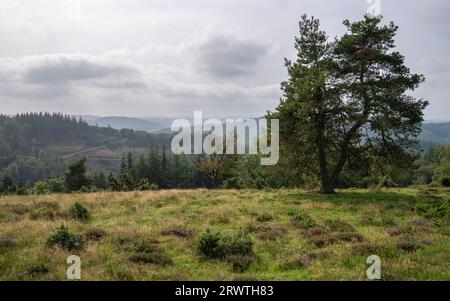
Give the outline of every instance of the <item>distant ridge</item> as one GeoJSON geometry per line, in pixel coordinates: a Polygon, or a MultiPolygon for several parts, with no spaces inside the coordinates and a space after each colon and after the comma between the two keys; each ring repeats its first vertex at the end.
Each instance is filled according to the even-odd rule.
{"type": "Polygon", "coordinates": [[[97,125],[100,127],[110,127],[117,130],[126,129],[130,129],[152,133],[165,128],[166,126],[163,124],[153,121],[135,118],[129,117],[112,116],[114,117],[109,117],[87,118],[85,119],[88,124],[93,125],[97,125]]]}

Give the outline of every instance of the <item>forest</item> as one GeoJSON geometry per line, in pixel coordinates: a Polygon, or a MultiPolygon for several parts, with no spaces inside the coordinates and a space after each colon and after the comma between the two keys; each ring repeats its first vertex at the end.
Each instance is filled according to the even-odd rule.
{"type": "MultiPolygon", "coordinates": [[[[0,120],[1,152],[0,192],[3,194],[56,193],[75,191],[94,191],[107,190],[120,191],[179,188],[253,188],[257,189],[270,188],[313,188],[319,186],[319,179],[299,171],[283,159],[277,166],[261,166],[258,155],[173,155],[170,151],[170,135],[158,135],[128,130],[119,131],[108,128],[100,128],[88,125],[82,120],[78,120],[59,114],[30,114],[13,117],[2,116],[0,120]],[[89,147],[105,143],[115,147],[120,144],[146,147],[147,152],[135,155],[131,152],[123,153],[117,162],[118,172],[114,173],[107,170],[88,169],[85,165],[89,158],[69,159],[65,160],[47,151],[46,146],[57,143],[62,144],[80,143],[89,147]],[[69,172],[79,173],[80,183],[73,186],[67,184],[66,179],[69,172]]],[[[403,187],[428,184],[448,186],[450,170],[450,146],[443,145],[430,148],[418,154],[410,169],[386,165],[383,171],[375,170],[367,164],[353,164],[346,167],[339,179],[338,188],[370,188],[403,187]]]]}

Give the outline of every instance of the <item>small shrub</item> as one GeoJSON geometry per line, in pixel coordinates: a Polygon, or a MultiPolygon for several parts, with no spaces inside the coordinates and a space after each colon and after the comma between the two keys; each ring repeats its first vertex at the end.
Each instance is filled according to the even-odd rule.
{"type": "Polygon", "coordinates": [[[450,219],[450,202],[443,200],[438,199],[440,200],[435,200],[431,201],[423,202],[418,203],[415,207],[415,211],[422,216],[428,219],[433,219],[437,220],[446,219],[450,219]]]}
{"type": "Polygon", "coordinates": [[[170,265],[173,263],[172,259],[164,254],[164,249],[159,245],[157,241],[150,239],[140,239],[133,244],[132,249],[132,254],[129,258],[131,262],[146,264],[151,264],[165,266],[170,265]]]}
{"type": "Polygon", "coordinates": [[[60,210],[56,211],[54,209],[46,207],[43,207],[32,210],[29,215],[29,216],[31,220],[56,220],[59,216],[60,215],[59,211],[60,210]]]}
{"type": "Polygon", "coordinates": [[[157,185],[153,183],[151,185],[150,183],[149,190],[154,191],[160,190],[159,189],[158,185],[157,185]]]}
{"type": "Polygon", "coordinates": [[[233,236],[225,236],[218,233],[212,232],[208,229],[206,232],[201,235],[197,242],[197,249],[200,254],[208,258],[214,258],[212,259],[222,258],[222,259],[230,255],[252,255],[253,253],[252,246],[253,248],[253,243],[251,239],[248,235],[241,231],[237,235],[233,236]]]}
{"type": "Polygon", "coordinates": [[[253,248],[253,243],[250,237],[242,231],[239,231],[237,235],[231,236],[224,236],[221,241],[222,249],[223,256],[240,254],[241,255],[249,255],[253,254],[252,246],[253,248]]]}
{"type": "Polygon", "coordinates": [[[41,220],[39,219],[48,220],[55,220],[60,217],[61,213],[59,204],[52,202],[42,202],[35,204],[32,208],[29,214],[30,219],[35,220],[41,220]]]}
{"type": "Polygon", "coordinates": [[[299,211],[297,212],[291,216],[291,221],[294,226],[301,229],[308,229],[312,228],[317,227],[317,223],[305,212],[303,211],[299,211]]]}
{"type": "Polygon", "coordinates": [[[158,245],[158,243],[152,240],[141,239],[137,241],[136,241],[133,246],[133,251],[139,253],[145,253],[149,254],[152,253],[161,252],[163,251],[162,247],[158,245]]]}
{"type": "Polygon", "coordinates": [[[76,202],[70,209],[70,216],[73,218],[83,222],[87,222],[89,221],[91,217],[89,212],[87,208],[80,203],[78,202],[76,202]]]}
{"type": "Polygon", "coordinates": [[[38,181],[34,186],[34,191],[37,195],[41,195],[51,193],[50,188],[47,183],[48,182],[42,181],[38,181]]]}
{"type": "Polygon", "coordinates": [[[441,181],[441,185],[444,187],[450,187],[450,176],[444,176],[446,177],[442,177],[441,181]]]}
{"type": "Polygon", "coordinates": [[[51,247],[56,245],[66,250],[71,251],[79,251],[83,249],[85,245],[85,241],[83,237],[79,235],[72,234],[66,226],[62,225],[58,228],[57,228],[53,234],[51,234],[47,240],[47,245],[51,247]]]}
{"type": "Polygon", "coordinates": [[[206,232],[201,235],[197,242],[197,248],[198,250],[203,256],[211,258],[217,258],[221,256],[221,244],[222,236],[218,233],[212,232],[208,229],[206,232]]]}

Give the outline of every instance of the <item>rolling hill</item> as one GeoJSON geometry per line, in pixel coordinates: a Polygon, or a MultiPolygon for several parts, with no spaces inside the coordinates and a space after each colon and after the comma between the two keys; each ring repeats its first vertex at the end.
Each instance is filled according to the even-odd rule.
{"type": "Polygon", "coordinates": [[[425,149],[432,147],[437,145],[450,144],[450,123],[425,123],[422,127],[422,133],[420,136],[421,146],[425,149]]]}

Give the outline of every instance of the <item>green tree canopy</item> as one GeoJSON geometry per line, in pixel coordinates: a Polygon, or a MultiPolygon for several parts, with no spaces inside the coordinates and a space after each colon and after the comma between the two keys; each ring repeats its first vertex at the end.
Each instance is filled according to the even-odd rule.
{"type": "Polygon", "coordinates": [[[400,162],[405,165],[413,162],[412,152],[417,146],[417,138],[423,118],[423,111],[428,103],[422,100],[418,100],[407,93],[418,87],[424,80],[424,76],[411,73],[404,63],[404,58],[395,48],[394,40],[398,27],[393,24],[381,25],[381,18],[371,18],[366,15],[362,21],[352,22],[344,21],[348,33],[330,42],[325,32],[320,30],[320,23],[318,19],[302,16],[300,23],[300,35],[296,38],[295,47],[298,53],[295,61],[286,60],[289,78],[282,85],[283,97],[275,112],[269,114],[271,118],[279,118],[281,123],[280,130],[283,155],[292,157],[291,161],[294,166],[303,168],[305,172],[317,174],[321,182],[321,193],[333,193],[340,174],[350,160],[365,160],[382,169],[384,165],[400,162]]]}

